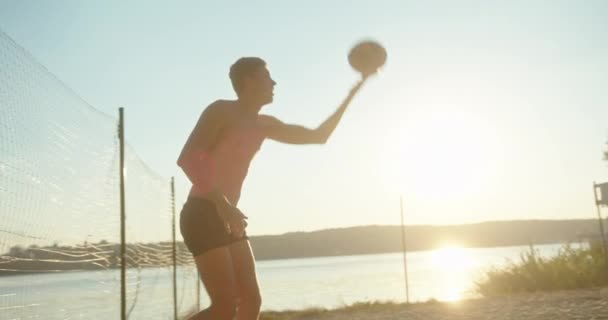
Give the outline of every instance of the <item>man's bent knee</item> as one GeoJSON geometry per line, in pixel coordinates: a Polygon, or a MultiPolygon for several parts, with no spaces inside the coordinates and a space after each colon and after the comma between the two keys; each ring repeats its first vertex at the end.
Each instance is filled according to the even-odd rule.
{"type": "Polygon", "coordinates": [[[231,320],[235,317],[237,308],[237,301],[235,297],[225,297],[227,298],[215,299],[211,304],[210,308],[213,315],[219,320],[231,320]]]}
{"type": "Polygon", "coordinates": [[[240,297],[239,302],[239,309],[241,309],[246,312],[252,314],[259,314],[261,307],[261,303],[262,303],[260,294],[258,293],[256,294],[252,294],[240,297]]]}

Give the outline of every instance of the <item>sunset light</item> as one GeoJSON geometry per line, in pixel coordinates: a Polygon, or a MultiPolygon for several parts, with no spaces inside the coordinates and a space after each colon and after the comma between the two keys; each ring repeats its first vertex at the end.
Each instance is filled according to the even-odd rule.
{"type": "Polygon", "coordinates": [[[452,1],[381,0],[327,1],[70,1],[0,0],[0,319],[145,319],[204,320],[373,319],[378,320],[435,319],[608,319],[608,18],[608,1],[452,1]]]}
{"type": "Polygon", "coordinates": [[[444,284],[444,290],[440,295],[440,300],[451,301],[458,301],[465,297],[471,281],[471,269],[474,263],[473,262],[474,257],[469,254],[466,249],[455,245],[450,245],[434,250],[432,254],[433,265],[440,271],[437,275],[444,284]]]}

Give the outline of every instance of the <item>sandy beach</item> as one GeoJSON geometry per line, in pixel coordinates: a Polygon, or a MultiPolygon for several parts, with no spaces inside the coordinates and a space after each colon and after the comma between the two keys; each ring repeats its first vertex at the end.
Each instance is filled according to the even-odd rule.
{"type": "MultiPolygon", "coordinates": [[[[454,319],[467,319],[474,320],[491,319],[495,320],[506,319],[554,320],[559,319],[608,319],[608,288],[597,288],[543,293],[525,294],[501,297],[484,298],[451,303],[443,302],[432,302],[409,305],[403,304],[358,306],[325,312],[302,314],[294,313],[292,317],[276,317],[276,319],[296,319],[348,320],[368,319],[385,320],[408,319],[423,319],[428,320],[439,319],[443,320],[454,319]]],[[[271,316],[264,316],[260,319],[275,319],[271,316]]]]}

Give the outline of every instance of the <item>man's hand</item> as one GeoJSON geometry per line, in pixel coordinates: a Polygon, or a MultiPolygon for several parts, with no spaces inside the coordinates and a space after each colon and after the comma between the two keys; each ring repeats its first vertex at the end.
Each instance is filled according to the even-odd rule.
{"type": "Polygon", "coordinates": [[[246,221],[247,217],[236,207],[232,205],[224,205],[218,207],[218,213],[223,222],[227,232],[234,237],[238,238],[242,237],[243,234],[247,225],[246,221]]]}

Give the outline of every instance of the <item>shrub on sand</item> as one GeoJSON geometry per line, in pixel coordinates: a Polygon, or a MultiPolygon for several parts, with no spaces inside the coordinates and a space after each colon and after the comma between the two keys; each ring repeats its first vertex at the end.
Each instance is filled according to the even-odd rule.
{"type": "Polygon", "coordinates": [[[590,244],[588,247],[574,248],[569,245],[564,245],[559,251],[558,255],[550,258],[544,258],[539,255],[538,251],[533,248],[521,255],[519,262],[510,262],[505,268],[495,268],[488,271],[483,280],[476,283],[476,291],[484,296],[504,295],[516,293],[560,290],[604,286],[608,285],[608,266],[604,257],[602,248],[599,242],[590,244]]]}

